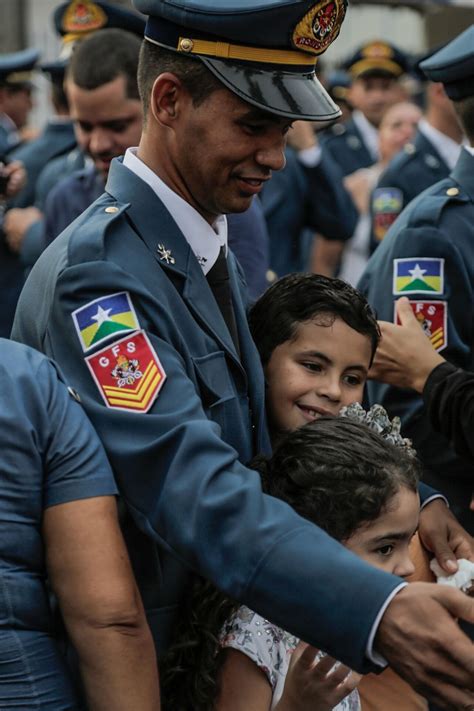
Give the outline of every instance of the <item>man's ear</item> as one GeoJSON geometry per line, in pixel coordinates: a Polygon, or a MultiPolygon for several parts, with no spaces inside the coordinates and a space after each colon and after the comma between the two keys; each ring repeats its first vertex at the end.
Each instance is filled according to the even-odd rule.
{"type": "Polygon", "coordinates": [[[170,126],[174,121],[178,113],[179,107],[183,100],[185,93],[187,93],[178,77],[170,72],[166,72],[159,75],[156,79],[153,86],[151,96],[150,109],[156,121],[165,126],[170,126]]]}

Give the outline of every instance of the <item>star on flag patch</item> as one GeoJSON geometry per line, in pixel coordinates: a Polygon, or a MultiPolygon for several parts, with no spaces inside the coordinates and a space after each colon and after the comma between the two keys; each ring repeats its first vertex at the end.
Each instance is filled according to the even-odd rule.
{"type": "Polygon", "coordinates": [[[393,295],[406,295],[414,293],[421,294],[442,295],[444,290],[444,258],[431,258],[420,257],[416,258],[409,258],[395,259],[393,263],[393,295]]]}
{"type": "Polygon", "coordinates": [[[157,355],[146,334],[142,331],[138,331],[121,339],[106,347],[96,353],[85,358],[87,365],[107,407],[121,409],[136,412],[147,412],[155,401],[166,379],[165,371],[157,355]]]}
{"type": "Polygon", "coordinates": [[[114,335],[123,332],[134,331],[140,329],[140,325],[128,292],[121,292],[99,298],[74,311],[71,316],[84,353],[114,335]]]}
{"type": "MultiPolygon", "coordinates": [[[[439,352],[447,346],[447,303],[443,301],[410,301],[410,305],[421,327],[435,349],[439,352]]],[[[397,325],[401,324],[396,311],[396,301],[394,318],[397,325]]]]}

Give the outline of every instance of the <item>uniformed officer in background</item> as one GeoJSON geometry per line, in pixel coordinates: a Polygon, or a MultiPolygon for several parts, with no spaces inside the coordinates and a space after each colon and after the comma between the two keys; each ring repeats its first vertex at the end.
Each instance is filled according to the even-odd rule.
{"type": "MultiPolygon", "coordinates": [[[[13,336],[55,356],[76,388],[106,447],[125,500],[140,531],[131,524],[125,531],[150,624],[162,651],[166,646],[193,570],[262,615],[360,670],[373,668],[379,652],[424,693],[453,706],[474,705],[471,644],[457,628],[453,616],[474,618],[474,604],[460,592],[416,583],[400,589],[401,580],[370,567],[276,499],[262,495],[258,473],[243,466],[255,453],[270,451],[265,419],[264,381],[259,358],[247,327],[242,273],[227,246],[226,213],[245,211],[273,171],[283,168],[285,136],[293,120],[329,121],[340,114],[314,75],[315,60],[337,36],[346,7],[342,0],[260,0],[239,4],[206,0],[135,0],[137,8],[149,14],[138,74],[146,121],[139,147],[111,164],[105,193],[52,244],[33,268],[20,301],[13,336]]],[[[421,528],[431,519],[432,544],[446,554],[444,534],[434,533],[440,518],[451,533],[458,530],[444,502],[430,502],[421,513],[421,528]]]]}
{"type": "Polygon", "coordinates": [[[372,217],[371,236],[371,253],[374,251],[404,207],[424,190],[440,180],[446,178],[454,167],[460,155],[463,131],[456,117],[455,109],[441,82],[429,82],[426,87],[426,113],[419,123],[417,133],[413,141],[406,144],[404,148],[390,163],[380,178],[371,198],[371,213],[372,217]]]}
{"type": "MultiPolygon", "coordinates": [[[[451,100],[470,144],[462,149],[458,162],[448,178],[434,185],[417,198],[404,210],[370,260],[359,286],[382,320],[395,321],[394,304],[398,296],[408,296],[416,316],[435,347],[451,362],[465,369],[474,370],[473,327],[474,319],[474,24],[442,49],[423,62],[420,67],[433,82],[443,82],[446,93],[451,100]]],[[[472,485],[472,464],[456,456],[446,439],[433,431],[421,398],[412,392],[374,382],[369,385],[370,403],[382,403],[391,415],[401,415],[405,433],[411,438],[425,466],[426,481],[447,495],[453,510],[470,532],[474,532],[474,514],[469,508],[472,485]]]]}
{"type": "Polygon", "coordinates": [[[26,125],[29,113],[33,107],[32,98],[32,73],[39,58],[39,52],[34,49],[28,49],[17,52],[0,55],[0,156],[3,156],[23,141],[21,131],[26,125]]]}
{"type": "Polygon", "coordinates": [[[322,137],[323,146],[340,166],[344,175],[348,175],[361,168],[369,167],[379,159],[378,144],[378,127],[383,115],[388,107],[407,97],[398,80],[407,72],[409,66],[407,56],[397,48],[385,41],[375,40],[360,47],[343,65],[352,80],[346,97],[354,109],[350,120],[345,123],[338,123],[326,131],[322,137]]]}

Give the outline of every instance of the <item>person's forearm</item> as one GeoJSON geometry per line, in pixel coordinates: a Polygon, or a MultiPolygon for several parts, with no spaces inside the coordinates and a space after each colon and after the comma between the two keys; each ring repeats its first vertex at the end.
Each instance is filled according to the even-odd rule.
{"type": "Polygon", "coordinates": [[[160,710],[158,675],[155,652],[152,637],[143,616],[142,620],[119,624],[112,624],[102,627],[84,622],[67,626],[79,658],[79,666],[86,693],[87,703],[89,711],[154,711],[160,710]]]}

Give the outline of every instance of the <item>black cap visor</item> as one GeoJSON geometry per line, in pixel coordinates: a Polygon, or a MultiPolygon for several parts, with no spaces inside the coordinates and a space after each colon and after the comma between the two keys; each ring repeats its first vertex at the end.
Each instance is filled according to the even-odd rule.
{"type": "Polygon", "coordinates": [[[295,120],[301,119],[331,124],[341,116],[341,111],[321,85],[314,72],[283,71],[278,65],[266,66],[265,70],[248,63],[228,62],[200,55],[199,58],[218,79],[229,89],[245,101],[266,111],[283,117],[295,120]]]}

